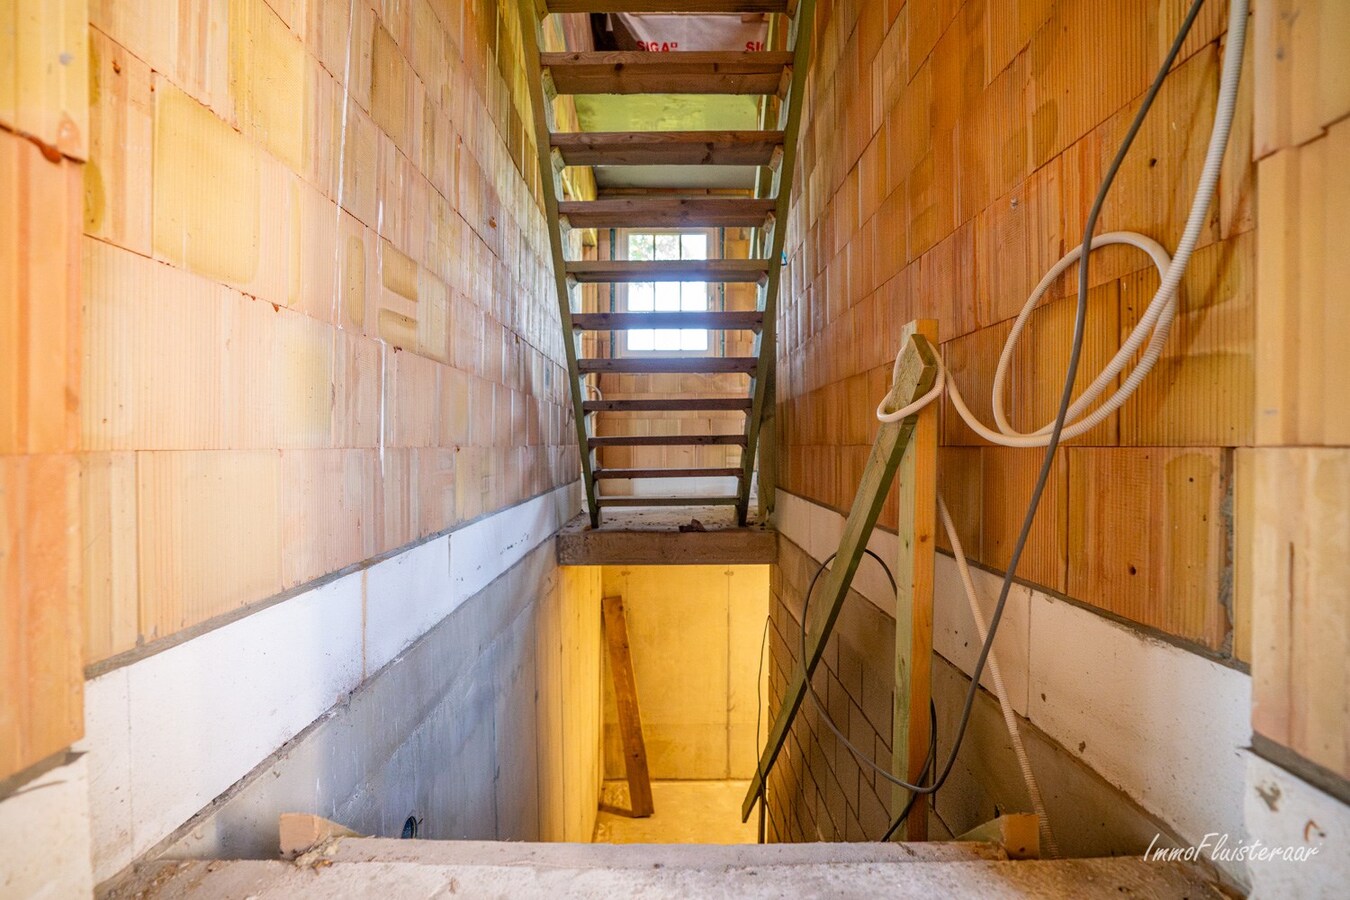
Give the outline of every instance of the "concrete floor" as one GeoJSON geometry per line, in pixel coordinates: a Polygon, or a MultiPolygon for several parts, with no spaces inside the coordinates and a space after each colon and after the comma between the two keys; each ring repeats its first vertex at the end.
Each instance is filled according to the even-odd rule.
{"type": "Polygon", "coordinates": [[[636,819],[628,816],[628,791],[626,782],[611,781],[604,783],[593,842],[622,844],[641,843],[745,844],[757,842],[757,821],[754,816],[745,824],[740,823],[740,805],[750,784],[746,781],[653,781],[652,786],[654,813],[650,818],[636,819]]]}

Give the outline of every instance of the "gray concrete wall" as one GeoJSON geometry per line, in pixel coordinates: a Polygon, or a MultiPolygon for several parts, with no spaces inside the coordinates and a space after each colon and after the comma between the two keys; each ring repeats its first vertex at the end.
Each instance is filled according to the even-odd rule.
{"type": "MultiPolygon", "coordinates": [[[[769,778],[769,839],[781,841],[880,840],[895,813],[890,783],[863,765],[832,734],[808,698],[803,704],[785,749],[769,778]]],[[[890,769],[894,673],[895,620],[857,592],[850,592],[813,681],[831,717],[855,745],[871,750],[872,758],[890,769]]],[[[1024,718],[1021,731],[1063,854],[1076,857],[1140,853],[1161,832],[1160,845],[1175,840],[1166,827],[1024,718]]],[[[1032,810],[995,698],[983,689],[978,694],[971,724],[950,778],[939,792],[930,822],[930,839],[946,839],[1006,813],[1032,810]]],[[[780,535],[779,562],[772,568],[770,701],[775,714],[799,656],[801,600],[818,563],[794,543],[780,535]]],[[[933,694],[937,711],[939,763],[949,754],[970,678],[936,652],[933,657],[933,694]]]]}
{"type": "Polygon", "coordinates": [[[168,851],[169,856],[267,858],[277,855],[277,821],[282,812],[314,812],[366,834],[397,837],[410,814],[421,820],[420,836],[434,839],[589,840],[599,788],[599,570],[560,570],[555,566],[552,542],[546,542],[455,611],[204,812],[168,851]],[[541,672],[554,673],[552,681],[542,681],[541,672]]]}

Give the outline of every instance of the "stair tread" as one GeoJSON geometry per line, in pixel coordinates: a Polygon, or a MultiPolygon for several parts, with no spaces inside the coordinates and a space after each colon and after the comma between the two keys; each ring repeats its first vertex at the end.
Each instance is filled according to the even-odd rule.
{"type": "Polygon", "coordinates": [[[687,357],[645,358],[623,357],[619,358],[590,358],[578,360],[578,371],[583,373],[670,374],[732,374],[736,373],[751,374],[758,368],[758,357],[687,357]]]}
{"type": "Polygon", "coordinates": [[[675,411],[748,411],[752,406],[752,400],[748,398],[688,398],[673,397],[665,398],[584,401],[583,408],[586,412],[675,411]]]}
{"type": "Polygon", "coordinates": [[[644,227],[757,227],[763,225],[775,208],[775,200],[732,197],[673,198],[665,197],[630,197],[585,201],[563,201],[559,203],[559,213],[575,228],[644,227]]]}
{"type": "Polygon", "coordinates": [[[789,0],[546,0],[549,13],[608,13],[641,12],[718,13],[780,13],[788,11],[789,0]]]}
{"type": "Polygon", "coordinates": [[[746,442],[745,434],[731,434],[729,435],[621,435],[592,437],[587,440],[591,448],[603,447],[634,446],[680,446],[684,445],[713,446],[744,446],[746,442]]]}
{"type": "Polygon", "coordinates": [[[566,262],[566,273],[580,282],[698,281],[720,283],[754,283],[767,276],[769,264],[767,260],[753,259],[711,259],[707,260],[592,260],[566,262]]]}
{"type": "Polygon", "coordinates": [[[623,330],[639,328],[703,328],[713,330],[760,330],[763,322],[763,313],[746,311],[726,312],[649,312],[627,313],[579,313],[572,316],[573,328],[583,330],[623,330]]]}
{"type": "Polygon", "coordinates": [[[552,134],[551,145],[558,148],[566,165],[583,166],[735,165],[742,166],[769,165],[783,141],[782,131],[745,131],[573,132],[552,134]]]}
{"type": "Polygon", "coordinates": [[[668,506],[717,506],[734,505],[738,498],[733,496],[688,496],[678,497],[656,496],[600,496],[597,501],[601,507],[645,507],[668,506]]]}
{"type": "Polygon", "coordinates": [[[601,468],[595,470],[594,478],[604,480],[623,480],[641,478],[721,477],[739,477],[741,473],[740,467],[729,467],[725,468],[671,468],[667,469],[615,468],[601,468]]]}
{"type": "Polygon", "coordinates": [[[1213,898],[1228,896],[1213,874],[1195,863],[1149,861],[1137,856],[1079,859],[1016,861],[974,856],[949,844],[843,844],[761,845],[543,844],[348,838],[333,843],[321,866],[299,866],[290,860],[216,859],[153,861],[138,867],[116,891],[117,896],[195,897],[389,894],[389,884],[455,885],[465,895],[580,897],[613,896],[677,897],[727,895],[748,899],[785,896],[1133,896],[1213,898]]]}
{"type": "Polygon", "coordinates": [[[781,51],[682,51],[655,53],[644,51],[591,51],[587,52],[551,52],[541,54],[541,63],[549,73],[555,90],[563,94],[632,94],[655,93],[697,94],[776,94],[780,89],[785,69],[793,63],[793,53],[781,51]]]}

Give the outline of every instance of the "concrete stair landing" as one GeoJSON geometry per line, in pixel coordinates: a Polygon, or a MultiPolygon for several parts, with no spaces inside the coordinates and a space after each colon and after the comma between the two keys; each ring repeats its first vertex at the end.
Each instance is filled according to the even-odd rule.
{"type": "Polygon", "coordinates": [[[321,843],[293,861],[166,861],[142,866],[134,880],[111,892],[112,898],[278,898],[382,897],[387,898],[477,897],[550,898],[648,897],[655,898],[723,897],[748,898],[790,897],[999,898],[1052,897],[1093,898],[1154,897],[1220,898],[1224,896],[1200,870],[1185,863],[1155,863],[1136,858],[1047,861],[1007,861],[995,845],[964,843],[892,844],[646,845],[547,844],[338,838],[321,843]]]}

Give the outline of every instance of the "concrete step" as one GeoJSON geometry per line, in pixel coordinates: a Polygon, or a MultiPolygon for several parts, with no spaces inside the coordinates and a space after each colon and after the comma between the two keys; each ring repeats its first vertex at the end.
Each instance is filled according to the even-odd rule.
{"type": "Polygon", "coordinates": [[[935,897],[1024,898],[1028,896],[1090,898],[1157,897],[1219,898],[1224,896],[1200,869],[1185,863],[1149,862],[1136,858],[1017,862],[979,857],[993,851],[988,845],[925,844],[689,845],[609,845],[446,842],[345,838],[323,844],[293,862],[256,860],[159,862],[143,866],[132,880],[108,894],[121,900],[148,895],[162,900],[255,897],[261,900],[345,896],[449,896],[533,898],[579,898],[637,896],[656,898],[731,897],[739,899],[792,896],[928,898],[935,897]]]}

